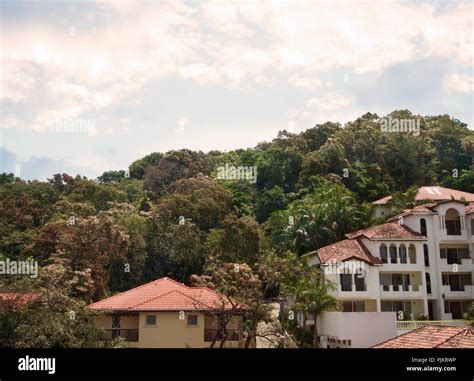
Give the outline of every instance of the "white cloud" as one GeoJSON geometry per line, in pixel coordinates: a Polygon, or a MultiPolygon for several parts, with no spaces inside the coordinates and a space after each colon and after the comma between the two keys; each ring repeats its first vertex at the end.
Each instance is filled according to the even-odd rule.
{"type": "Polygon", "coordinates": [[[320,97],[316,97],[312,98],[307,101],[307,106],[312,109],[325,110],[338,110],[345,107],[349,106],[351,103],[351,98],[338,95],[334,93],[329,93],[320,97]]]}
{"type": "MultiPolygon", "coordinates": [[[[45,131],[59,119],[83,117],[120,102],[152,80],[175,76],[203,85],[218,85],[233,89],[257,85],[274,85],[279,75],[286,75],[291,86],[313,90],[321,88],[324,71],[338,69],[359,73],[370,72],[379,73],[393,65],[427,57],[443,57],[451,60],[457,65],[472,66],[472,7],[469,2],[457,4],[437,13],[432,4],[388,1],[373,4],[359,1],[327,2],[314,1],[249,3],[245,1],[225,2],[207,2],[194,7],[178,1],[161,2],[108,2],[100,4],[93,12],[88,10],[85,17],[92,20],[103,12],[109,21],[84,29],[76,25],[75,35],[71,37],[69,28],[49,23],[15,24],[11,22],[3,26],[1,61],[1,99],[20,104],[24,108],[32,109],[32,121],[21,115],[6,115],[17,119],[16,125],[45,131]]],[[[346,105],[347,100],[334,97],[312,102],[320,109],[330,110],[346,105]]],[[[464,77],[449,80],[449,87],[464,92],[472,88],[472,82],[464,83],[464,77]]]]}
{"type": "Polygon", "coordinates": [[[445,77],[445,85],[448,89],[463,93],[469,93],[474,92],[474,76],[465,75],[453,73],[445,77]]]}
{"type": "Polygon", "coordinates": [[[314,90],[319,88],[323,85],[320,79],[316,77],[311,77],[307,75],[306,76],[300,75],[294,75],[294,76],[289,77],[288,82],[295,87],[297,87],[314,90]]]}

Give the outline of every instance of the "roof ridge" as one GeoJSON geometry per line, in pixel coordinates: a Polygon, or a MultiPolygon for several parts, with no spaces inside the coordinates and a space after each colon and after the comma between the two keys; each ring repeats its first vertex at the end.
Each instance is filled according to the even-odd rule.
{"type": "Polygon", "coordinates": [[[458,328],[460,329],[457,333],[438,344],[435,346],[438,347],[452,340],[455,340],[458,336],[463,335],[466,333],[471,332],[471,328],[469,327],[460,327],[446,326],[442,326],[445,327],[458,328]]]}
{"type": "Polygon", "coordinates": [[[183,291],[177,290],[170,290],[170,291],[144,301],[132,306],[131,309],[135,308],[143,304],[147,303],[165,296],[172,293],[178,293],[188,298],[193,300],[198,303],[204,306],[209,307],[207,304],[201,301],[200,301],[192,296],[182,292],[183,291]]]}
{"type": "Polygon", "coordinates": [[[104,299],[102,299],[90,304],[89,306],[92,306],[103,301],[113,299],[120,296],[127,294],[133,291],[133,292],[146,286],[160,281],[164,279],[170,279],[165,277],[164,278],[156,279],[154,280],[141,285],[130,289],[125,291],[123,291],[114,295],[109,296],[104,299]]]}

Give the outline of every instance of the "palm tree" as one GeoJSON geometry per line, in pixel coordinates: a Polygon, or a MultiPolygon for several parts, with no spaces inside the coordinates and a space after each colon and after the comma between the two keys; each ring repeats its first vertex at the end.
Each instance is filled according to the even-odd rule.
{"type": "Polygon", "coordinates": [[[302,326],[306,327],[306,318],[309,313],[314,317],[314,326],[313,345],[315,348],[319,348],[317,317],[323,312],[331,310],[337,310],[339,307],[337,300],[329,292],[335,288],[333,284],[323,278],[321,274],[320,275],[302,278],[297,287],[295,298],[295,309],[302,312],[304,321],[302,326]]]}

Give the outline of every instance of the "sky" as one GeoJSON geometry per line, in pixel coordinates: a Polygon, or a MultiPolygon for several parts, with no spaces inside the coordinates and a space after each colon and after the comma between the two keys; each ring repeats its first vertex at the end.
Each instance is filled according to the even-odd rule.
{"type": "Polygon", "coordinates": [[[275,138],[279,130],[298,132],[328,121],[344,123],[368,112],[384,115],[396,109],[408,109],[419,116],[447,114],[466,123],[472,130],[474,123],[474,53],[473,36],[474,2],[450,1],[178,1],[10,1],[0,0],[0,172],[12,172],[25,179],[46,179],[57,173],[79,174],[94,178],[107,170],[126,169],[130,163],[152,152],[184,148],[206,151],[254,147],[257,143],[275,138]]]}

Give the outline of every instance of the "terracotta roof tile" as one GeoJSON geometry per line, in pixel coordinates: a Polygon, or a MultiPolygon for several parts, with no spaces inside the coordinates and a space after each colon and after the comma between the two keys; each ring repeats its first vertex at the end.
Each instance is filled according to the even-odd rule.
{"type": "Polygon", "coordinates": [[[363,236],[370,240],[424,240],[428,239],[419,233],[415,232],[409,228],[405,225],[394,222],[389,222],[384,224],[375,226],[369,228],[346,234],[346,238],[355,238],[363,236]]]}
{"type": "MultiPolygon", "coordinates": [[[[474,194],[457,190],[452,189],[438,186],[424,186],[419,188],[418,189],[415,198],[416,201],[428,200],[439,201],[455,199],[456,200],[465,200],[469,202],[474,202],[474,194]]],[[[378,205],[382,205],[386,204],[391,200],[392,196],[387,196],[373,202],[373,204],[378,205]]]]}
{"type": "Polygon", "coordinates": [[[319,249],[314,252],[319,258],[322,264],[342,262],[351,259],[358,259],[371,264],[381,264],[380,259],[373,256],[370,253],[360,240],[356,239],[347,239],[319,249]]]}
{"type": "Polygon", "coordinates": [[[468,327],[461,327],[430,325],[426,325],[414,330],[394,338],[375,345],[373,348],[474,348],[474,331],[468,327]]]}
{"type": "Polygon", "coordinates": [[[201,309],[202,310],[209,310],[214,309],[222,305],[222,299],[217,292],[206,287],[190,287],[166,277],[148,283],[89,305],[89,308],[96,310],[111,310],[154,311],[181,310],[185,311],[201,309]]]}

